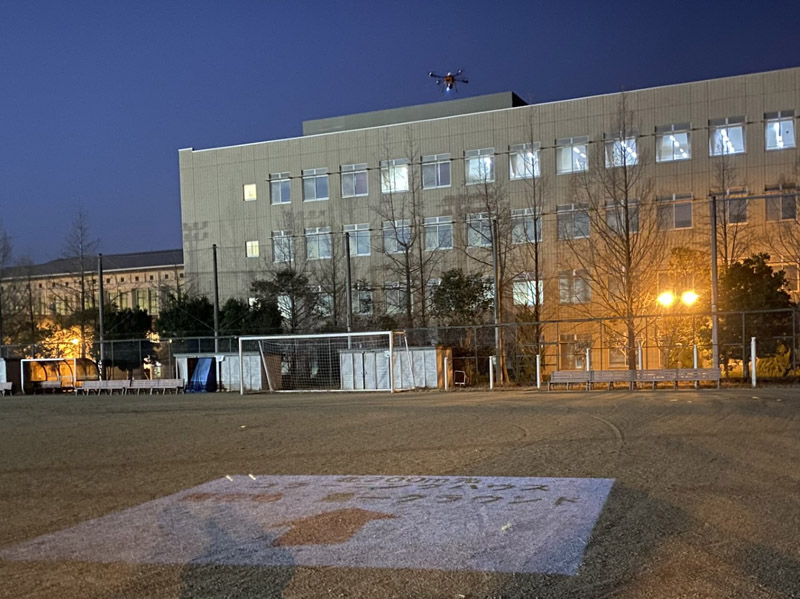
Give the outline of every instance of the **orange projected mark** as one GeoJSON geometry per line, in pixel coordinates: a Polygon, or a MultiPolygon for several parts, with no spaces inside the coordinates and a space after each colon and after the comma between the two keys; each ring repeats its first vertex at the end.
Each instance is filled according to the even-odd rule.
{"type": "Polygon", "coordinates": [[[349,540],[371,521],[385,519],[394,519],[394,515],[355,508],[348,508],[324,513],[283,523],[278,526],[292,526],[289,531],[273,541],[272,546],[323,545],[341,543],[349,540]]]}

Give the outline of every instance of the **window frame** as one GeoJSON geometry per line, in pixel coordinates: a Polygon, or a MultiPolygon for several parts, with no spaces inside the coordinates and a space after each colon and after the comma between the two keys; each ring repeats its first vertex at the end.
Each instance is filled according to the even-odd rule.
{"type": "Polygon", "coordinates": [[[272,245],[272,252],[273,256],[272,260],[274,264],[290,263],[294,261],[294,238],[291,232],[286,230],[273,230],[271,235],[272,245]],[[280,249],[280,256],[286,256],[286,259],[281,260],[277,260],[279,253],[276,249],[280,249]],[[286,246],[285,248],[280,246],[286,246]]]}
{"type": "Polygon", "coordinates": [[[669,125],[658,126],[655,128],[656,136],[656,163],[663,163],[678,162],[691,159],[691,144],[692,140],[690,123],[674,123],[669,125]],[[671,154],[672,158],[666,158],[662,151],[663,145],[662,141],[668,137],[672,137],[672,143],[670,143],[671,154]],[[676,135],[686,135],[686,150],[680,149],[677,151],[682,152],[686,155],[676,157],[676,148],[682,148],[682,146],[675,138],[676,135]]]}
{"type": "Polygon", "coordinates": [[[562,305],[574,305],[591,303],[591,283],[588,277],[588,272],[584,269],[575,269],[569,270],[559,271],[559,303],[562,305]],[[575,284],[580,282],[580,286],[575,284]]]}
{"type": "MultiPolygon", "coordinates": [[[[605,224],[610,233],[621,235],[624,233],[624,228],[625,222],[623,222],[622,217],[625,206],[623,202],[607,201],[605,205],[605,224]],[[610,222],[610,217],[614,218],[614,223],[610,222]]],[[[628,216],[632,221],[629,233],[638,235],[640,226],[640,204],[638,199],[627,199],[628,216]]]]}
{"type": "Polygon", "coordinates": [[[467,230],[467,248],[482,248],[484,249],[492,247],[492,220],[489,213],[469,213],[466,220],[467,230]],[[484,243],[472,243],[476,239],[473,235],[478,235],[484,243]],[[477,227],[472,223],[479,223],[481,224],[477,227]],[[483,230],[488,227],[488,234],[483,230]]]}
{"type": "Polygon", "coordinates": [[[489,148],[485,148],[465,150],[464,154],[465,172],[465,185],[475,185],[491,183],[495,181],[495,151],[493,146],[489,148]],[[476,164],[479,171],[486,167],[488,161],[488,172],[481,177],[473,178],[470,173],[474,170],[472,165],[476,164]]]}
{"type": "Polygon", "coordinates": [[[534,179],[541,177],[540,162],[540,150],[541,146],[540,142],[522,142],[524,143],[514,144],[509,146],[509,180],[517,180],[534,179]],[[519,172],[520,162],[522,165],[522,173],[519,172]],[[526,159],[529,155],[530,159],[526,159]]]}
{"type": "Polygon", "coordinates": [[[425,251],[440,251],[453,249],[453,218],[450,216],[438,216],[434,217],[426,217],[423,222],[425,238],[425,251]],[[449,245],[443,245],[440,243],[442,238],[441,231],[449,229],[449,245]],[[428,242],[432,235],[431,231],[435,231],[434,236],[439,243],[434,247],[428,242]]]}
{"type": "Polygon", "coordinates": [[[355,257],[371,256],[371,242],[370,227],[369,223],[361,223],[359,224],[348,224],[343,226],[343,232],[349,233],[350,256],[355,257]],[[359,251],[360,244],[366,239],[366,253],[359,251]]]}
{"type": "Polygon", "coordinates": [[[671,194],[673,195],[658,197],[656,198],[657,218],[657,223],[658,229],[662,231],[685,230],[693,229],[694,223],[693,206],[694,194],[671,194]],[[679,208],[687,205],[689,206],[689,226],[677,227],[677,212],[679,208]],[[665,216],[668,212],[670,215],[670,226],[664,226],[665,222],[665,216]]]}
{"type": "Polygon", "coordinates": [[[260,253],[259,242],[258,240],[249,240],[245,242],[246,258],[258,258],[260,253]]]}
{"type": "Polygon", "coordinates": [[[388,195],[398,193],[407,193],[410,189],[410,166],[409,161],[405,158],[395,158],[397,159],[384,160],[380,162],[381,184],[381,194],[388,195]],[[397,187],[397,181],[404,181],[404,187],[397,187]],[[405,177],[398,175],[404,171],[405,177]]]}
{"type": "Polygon", "coordinates": [[[709,120],[709,157],[715,157],[745,154],[747,150],[746,139],[746,120],[744,116],[737,116],[733,117],[726,117],[709,120]],[[716,133],[720,132],[730,146],[734,145],[728,131],[735,128],[741,129],[741,139],[742,149],[738,151],[724,151],[720,145],[715,141],[716,133]]]}
{"type": "Polygon", "coordinates": [[[587,172],[589,167],[589,136],[578,136],[576,137],[560,138],[555,141],[556,151],[556,175],[568,175],[583,172],[587,172]],[[568,152],[570,157],[570,170],[562,170],[563,152],[568,152]],[[581,159],[574,158],[576,153],[580,155],[581,159]],[[582,158],[582,168],[577,168],[576,163],[580,166],[582,158]],[[577,149],[583,147],[583,152],[577,149]]]}
{"type": "Polygon", "coordinates": [[[329,175],[327,167],[321,167],[310,169],[303,169],[302,173],[303,189],[303,202],[326,201],[330,199],[329,175]],[[320,186],[319,184],[323,179],[325,183],[325,196],[318,195],[320,186]],[[314,197],[310,197],[308,193],[308,182],[313,181],[314,192],[314,197]]]}
{"type": "MultiPolygon", "coordinates": [[[[787,149],[793,149],[797,147],[795,125],[795,110],[783,110],[764,114],[765,134],[765,151],[771,152],[774,151],[779,151],[787,149]],[[770,142],[769,127],[777,125],[780,130],[782,124],[787,122],[791,124],[791,145],[786,145],[782,144],[776,147],[770,147],[770,142]]],[[[780,144],[780,132],[777,135],[780,144]]]]}
{"type": "Polygon", "coordinates": [[[515,278],[512,283],[512,303],[517,306],[524,306],[529,307],[539,305],[543,305],[544,301],[543,293],[544,289],[544,281],[541,279],[536,279],[531,272],[515,278]],[[524,297],[524,301],[517,301],[523,299],[524,297]]]}
{"type": "Polygon", "coordinates": [[[452,183],[452,172],[451,165],[452,159],[450,153],[444,153],[431,155],[422,156],[421,160],[422,182],[423,189],[438,189],[451,187],[452,183]],[[435,183],[434,185],[426,185],[426,167],[429,171],[432,167],[434,175],[433,179],[435,183]],[[447,184],[442,184],[442,172],[444,169],[447,173],[447,184]],[[441,168],[446,166],[446,169],[441,168]]]}
{"type": "Polygon", "coordinates": [[[571,204],[556,205],[557,235],[558,241],[567,241],[585,239],[591,238],[591,222],[588,211],[588,205],[584,204],[576,204],[571,204]],[[577,235],[578,229],[574,217],[582,215],[585,220],[586,228],[586,235],[577,235]],[[571,233],[567,236],[561,235],[565,228],[562,224],[566,224],[565,219],[569,219],[569,229],[571,233]]]}
{"type": "Polygon", "coordinates": [[[282,205],[291,203],[291,180],[289,171],[282,173],[276,173],[270,174],[270,199],[271,205],[282,205]],[[285,184],[287,194],[285,199],[283,192],[285,184]],[[276,201],[276,188],[278,191],[277,195],[279,201],[276,201]]]}
{"type": "Polygon", "coordinates": [[[511,239],[513,245],[520,245],[528,243],[541,243],[542,239],[542,221],[541,212],[530,208],[525,208],[521,209],[511,209],[511,239]],[[534,237],[532,239],[529,233],[529,228],[533,228],[534,237]],[[523,235],[518,234],[521,227],[523,235]]]}
{"type": "Polygon", "coordinates": [[[257,183],[249,183],[244,185],[243,183],[242,192],[243,201],[248,202],[257,200],[257,183]]]}
{"type": "Polygon", "coordinates": [[[326,260],[332,258],[332,247],[331,228],[328,226],[323,226],[319,227],[308,227],[304,229],[306,256],[306,260],[326,260]],[[315,253],[309,250],[316,246],[315,253]],[[325,247],[327,250],[327,255],[322,251],[325,247]]]}
{"type": "Polygon", "coordinates": [[[402,282],[392,281],[384,283],[384,293],[386,301],[386,315],[395,315],[407,313],[408,305],[410,298],[405,286],[402,282]],[[397,294],[399,301],[395,301],[391,300],[393,294],[397,294]]]}
{"type": "Polygon", "coordinates": [[[369,195],[368,167],[368,163],[355,163],[340,166],[341,198],[365,197],[369,195]],[[345,191],[345,181],[352,181],[352,194],[345,191]],[[363,180],[364,191],[359,194],[358,187],[359,180],[363,180]]]}
{"type": "Polygon", "coordinates": [[[403,219],[392,221],[384,221],[382,226],[383,248],[385,254],[403,254],[409,251],[411,236],[411,224],[410,219],[403,219]],[[401,239],[398,233],[405,230],[408,234],[401,239]]]}
{"type": "Polygon", "coordinates": [[[623,138],[620,134],[606,134],[604,137],[605,168],[612,168],[631,167],[638,164],[638,149],[637,136],[635,132],[631,132],[631,136],[623,138]],[[626,156],[631,159],[625,160],[626,156]]]}

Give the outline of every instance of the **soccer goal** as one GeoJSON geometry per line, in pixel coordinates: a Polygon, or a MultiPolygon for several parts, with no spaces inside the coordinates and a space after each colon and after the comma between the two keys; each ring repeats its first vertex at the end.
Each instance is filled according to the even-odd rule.
{"type": "MultiPolygon", "coordinates": [[[[240,381],[245,380],[245,364],[252,364],[254,355],[258,358],[261,374],[265,383],[264,388],[274,392],[301,391],[394,391],[415,388],[413,370],[405,332],[391,331],[371,332],[258,336],[244,336],[239,338],[239,355],[240,381]]],[[[239,393],[244,394],[245,389],[241,384],[239,393]]]]}

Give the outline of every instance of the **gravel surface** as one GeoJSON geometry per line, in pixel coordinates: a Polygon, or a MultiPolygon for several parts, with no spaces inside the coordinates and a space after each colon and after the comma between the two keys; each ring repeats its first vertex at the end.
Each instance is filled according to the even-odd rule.
{"type": "Polygon", "coordinates": [[[0,561],[0,597],[113,598],[385,597],[444,598],[734,598],[800,597],[800,389],[763,389],[538,393],[533,391],[377,394],[208,395],[83,397],[63,396],[0,398],[0,548],[232,474],[353,474],[611,478],[616,480],[589,542],[578,576],[358,568],[183,566],[0,561]]]}

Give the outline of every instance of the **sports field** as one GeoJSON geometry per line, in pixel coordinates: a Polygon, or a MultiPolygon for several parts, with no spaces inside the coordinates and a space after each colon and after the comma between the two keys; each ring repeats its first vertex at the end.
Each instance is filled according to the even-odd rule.
{"type": "Polygon", "coordinates": [[[376,394],[101,396],[4,397],[0,405],[0,597],[107,598],[339,597],[556,598],[800,597],[800,388],[766,388],[754,390],[541,392],[530,391],[376,394]]]}

